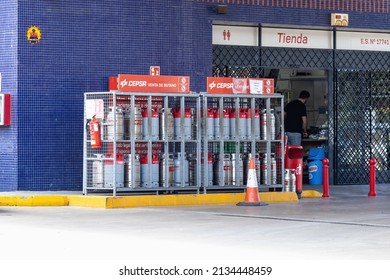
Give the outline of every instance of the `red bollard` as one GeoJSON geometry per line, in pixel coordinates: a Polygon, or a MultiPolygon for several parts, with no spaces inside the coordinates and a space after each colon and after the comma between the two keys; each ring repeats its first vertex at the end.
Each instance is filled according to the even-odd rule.
{"type": "Polygon", "coordinates": [[[329,160],[326,158],[325,157],[322,161],[323,165],[323,193],[322,197],[329,197],[329,164],[329,160]]]}
{"type": "Polygon", "coordinates": [[[376,184],[376,160],[373,158],[372,157],[369,161],[370,167],[370,190],[368,194],[368,196],[376,196],[375,186],[376,184]]]}

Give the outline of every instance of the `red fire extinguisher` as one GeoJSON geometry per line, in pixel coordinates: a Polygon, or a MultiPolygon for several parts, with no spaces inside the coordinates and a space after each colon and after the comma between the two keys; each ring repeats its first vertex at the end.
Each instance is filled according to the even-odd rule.
{"type": "Polygon", "coordinates": [[[97,118],[95,118],[95,115],[94,115],[89,123],[90,132],[91,144],[92,148],[101,148],[101,137],[100,126],[99,122],[97,118]]]}

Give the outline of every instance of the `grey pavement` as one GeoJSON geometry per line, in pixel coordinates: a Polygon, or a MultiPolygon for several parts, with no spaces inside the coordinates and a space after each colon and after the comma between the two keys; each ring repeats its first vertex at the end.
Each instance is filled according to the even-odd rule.
{"type": "Polygon", "coordinates": [[[330,198],[305,198],[298,202],[272,203],[267,206],[255,207],[242,207],[234,205],[223,205],[176,207],[159,207],[116,209],[99,209],[75,207],[0,207],[0,260],[38,259],[73,260],[167,259],[242,260],[248,259],[297,260],[390,260],[390,185],[377,185],[377,197],[368,197],[369,186],[330,186],[330,198]]]}

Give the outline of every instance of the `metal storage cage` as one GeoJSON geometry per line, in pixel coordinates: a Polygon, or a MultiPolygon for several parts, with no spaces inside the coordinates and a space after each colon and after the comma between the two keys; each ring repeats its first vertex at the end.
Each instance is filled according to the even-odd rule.
{"type": "Polygon", "coordinates": [[[128,93],[114,92],[85,93],[84,126],[85,124],[84,141],[83,193],[96,192],[111,192],[114,196],[119,192],[144,192],[164,193],[192,191],[199,192],[201,184],[199,163],[201,154],[200,135],[200,112],[201,100],[199,95],[194,94],[128,93]],[[93,115],[99,120],[101,135],[101,148],[92,148],[89,125],[93,115]]]}
{"type": "Polygon", "coordinates": [[[209,94],[204,92],[202,100],[202,124],[202,146],[204,156],[208,160],[203,160],[202,171],[203,184],[205,192],[214,190],[219,191],[245,188],[248,162],[250,154],[254,157],[259,190],[264,191],[284,190],[284,138],[284,134],[283,95],[279,94],[267,95],[247,95],[241,94],[235,95],[209,94]]]}
{"type": "Polygon", "coordinates": [[[165,193],[222,191],[237,189],[243,191],[246,187],[246,178],[249,155],[254,156],[255,160],[259,190],[264,191],[284,190],[284,145],[283,114],[279,114],[283,107],[283,96],[279,94],[267,95],[252,95],[190,94],[126,93],[112,92],[85,93],[83,188],[84,195],[90,192],[121,193],[165,193]],[[101,145],[97,147],[91,138],[91,122],[97,120],[100,128],[101,145]]]}

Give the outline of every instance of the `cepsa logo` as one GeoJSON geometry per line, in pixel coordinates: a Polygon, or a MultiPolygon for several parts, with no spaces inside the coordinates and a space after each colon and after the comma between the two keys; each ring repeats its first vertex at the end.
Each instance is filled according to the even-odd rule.
{"type": "Polygon", "coordinates": [[[233,83],[216,83],[214,80],[213,82],[209,84],[209,88],[212,89],[216,88],[221,89],[232,89],[233,87],[233,83]]]}
{"type": "Polygon", "coordinates": [[[147,86],[147,82],[146,81],[138,80],[133,80],[127,81],[127,79],[123,79],[125,80],[122,80],[120,84],[122,88],[127,86],[132,87],[145,87],[147,86]]]}
{"type": "Polygon", "coordinates": [[[225,94],[231,94],[233,93],[234,83],[233,78],[227,77],[207,77],[207,89],[208,93],[225,94]]]}

